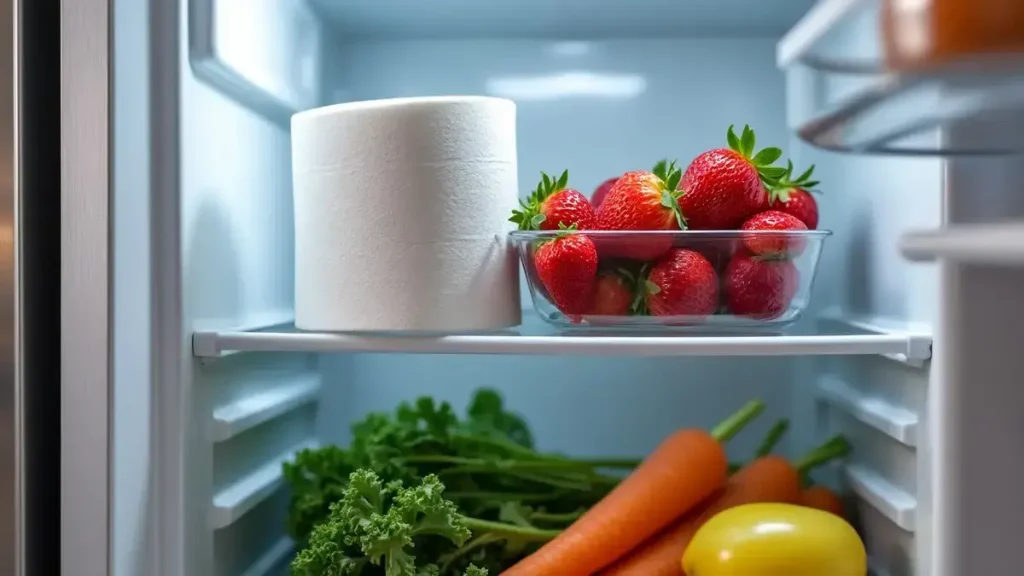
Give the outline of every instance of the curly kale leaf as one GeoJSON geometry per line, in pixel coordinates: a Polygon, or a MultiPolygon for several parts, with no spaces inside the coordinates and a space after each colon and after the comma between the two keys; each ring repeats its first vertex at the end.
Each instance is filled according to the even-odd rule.
{"type": "Polygon", "coordinates": [[[361,576],[368,560],[362,556],[359,550],[348,541],[343,523],[334,520],[336,511],[340,511],[340,503],[331,507],[331,516],[329,520],[319,524],[314,528],[305,548],[301,550],[293,560],[291,566],[291,576],[361,576]]]}
{"type": "Polygon", "coordinates": [[[327,517],[330,512],[330,505],[341,499],[348,476],[355,470],[351,463],[347,452],[335,446],[327,446],[317,449],[307,449],[300,451],[292,462],[284,462],[283,467],[283,476],[291,491],[291,500],[287,525],[287,533],[297,541],[302,542],[309,536],[315,525],[327,517]]]}
{"type": "Polygon", "coordinates": [[[444,487],[435,476],[428,476],[415,488],[401,488],[395,482],[385,486],[375,471],[359,470],[352,473],[342,499],[331,507],[329,518],[314,529],[305,548],[292,563],[292,576],[361,576],[366,563],[383,567],[385,576],[425,576],[436,572],[436,567],[425,566],[418,568],[413,553],[414,539],[429,536],[444,538],[455,546],[461,546],[470,535],[454,505],[442,497],[444,487]]]}

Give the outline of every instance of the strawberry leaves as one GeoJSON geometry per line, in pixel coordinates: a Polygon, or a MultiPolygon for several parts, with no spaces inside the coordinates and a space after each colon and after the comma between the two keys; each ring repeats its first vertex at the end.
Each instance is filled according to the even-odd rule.
{"type": "Polygon", "coordinates": [[[647,303],[648,296],[660,293],[661,289],[657,284],[648,279],[648,275],[650,271],[650,263],[645,263],[637,272],[636,276],[630,275],[630,280],[633,291],[633,300],[630,307],[630,315],[636,315],[645,316],[649,314],[647,303]]]}
{"type": "Polygon", "coordinates": [[[782,154],[782,150],[779,148],[772,147],[764,149],[755,155],[753,159],[754,163],[761,166],[769,166],[779,159],[782,154]]]}
{"type": "Polygon", "coordinates": [[[546,216],[539,212],[539,207],[532,205],[520,200],[520,205],[521,209],[514,209],[509,221],[517,224],[519,230],[539,230],[542,223],[546,220],[546,216]]]}
{"type": "Polygon", "coordinates": [[[731,124],[727,132],[727,140],[729,148],[735,151],[742,153],[743,148],[741,147],[740,142],[736,135],[734,131],[734,126],[731,124]]]}
{"type": "Polygon", "coordinates": [[[769,192],[772,203],[778,201],[784,203],[789,201],[791,191],[798,189],[819,193],[815,188],[820,182],[815,180],[811,180],[815,166],[811,165],[807,170],[795,179],[790,178],[794,168],[791,160],[787,160],[787,165],[782,176],[770,186],[769,192]]]}
{"type": "Polygon", "coordinates": [[[519,230],[539,230],[541,225],[546,220],[546,216],[540,211],[544,202],[555,193],[566,189],[569,175],[567,169],[556,179],[541,171],[542,178],[537,187],[525,201],[520,199],[520,209],[514,209],[509,221],[517,224],[519,230]]]}
{"type": "Polygon", "coordinates": [[[769,186],[774,186],[786,173],[786,168],[772,166],[782,155],[782,149],[775,147],[768,147],[755,154],[756,144],[756,135],[749,125],[745,125],[739,138],[735,133],[734,126],[730,126],[727,132],[727,141],[730,149],[740,154],[754,165],[764,183],[769,186]]]}
{"type": "MultiPolygon", "coordinates": [[[[816,166],[811,165],[807,170],[794,180],[789,181],[789,184],[793,187],[798,187],[810,191],[821,192],[814,188],[821,182],[809,180],[810,179],[816,166]]],[[[786,176],[787,179],[792,172],[793,166],[791,161],[788,161],[786,176]]]]}
{"type": "Polygon", "coordinates": [[[654,166],[652,173],[662,181],[663,185],[662,194],[660,200],[662,206],[672,211],[672,212],[681,231],[687,229],[686,220],[682,213],[678,200],[685,192],[679,189],[679,184],[682,177],[682,171],[678,166],[675,160],[669,163],[667,160],[661,160],[654,166]]]}

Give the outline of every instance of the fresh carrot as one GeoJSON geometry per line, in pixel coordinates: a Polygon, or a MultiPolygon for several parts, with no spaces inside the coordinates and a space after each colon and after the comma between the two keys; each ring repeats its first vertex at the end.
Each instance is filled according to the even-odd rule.
{"type": "Polygon", "coordinates": [[[668,437],[634,471],[606,496],[560,534],[535,552],[504,572],[502,576],[590,576],[669,524],[723,487],[727,476],[727,456],[721,443],[730,439],[765,408],[763,402],[753,401],[709,432],[698,430],[681,430],[668,437]]]}
{"type": "Polygon", "coordinates": [[[599,576],[682,576],[681,558],[697,530],[708,520],[724,510],[745,504],[769,502],[796,503],[801,491],[801,473],[846,454],[849,450],[849,444],[840,437],[835,437],[811,452],[794,466],[786,459],[776,455],[764,456],[753,461],[730,478],[724,491],[693,513],[684,516],[657,535],[636,548],[603,571],[599,572],[599,576]]]}
{"type": "Polygon", "coordinates": [[[799,504],[803,506],[813,508],[831,513],[841,517],[843,516],[844,505],[842,499],[827,487],[818,485],[807,488],[802,491],[797,502],[799,504]]]}
{"type": "MultiPolygon", "coordinates": [[[[789,426],[789,420],[784,418],[777,421],[769,430],[756,452],[756,457],[764,456],[772,452],[787,431],[789,426]]],[[[745,466],[748,462],[736,461],[730,461],[728,465],[728,475],[731,476],[737,472],[745,466]]]]}

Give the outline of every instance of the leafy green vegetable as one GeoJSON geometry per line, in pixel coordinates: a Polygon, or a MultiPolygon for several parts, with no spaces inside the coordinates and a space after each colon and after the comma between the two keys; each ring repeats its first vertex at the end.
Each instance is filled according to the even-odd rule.
{"type": "Polygon", "coordinates": [[[535,451],[531,431],[521,417],[506,410],[498,393],[485,389],[477,391],[463,419],[448,404],[425,397],[399,405],[392,414],[372,413],[352,426],[352,444],[347,448],[332,446],[303,451],[284,466],[284,477],[292,492],[287,531],[301,545],[308,540],[307,549],[319,550],[312,559],[336,558],[329,571],[310,560],[306,563],[328,576],[378,576],[377,567],[366,558],[374,557],[396,570],[404,570],[402,551],[414,545],[418,558],[430,560],[411,575],[430,574],[429,563],[439,564],[439,576],[460,576],[473,564],[497,574],[565,527],[615,486],[620,478],[601,472],[606,468],[634,468],[638,460],[583,461],[535,451]],[[403,517],[399,523],[385,523],[386,511],[372,525],[380,536],[367,553],[362,537],[347,544],[336,536],[355,533],[338,525],[334,503],[352,497],[349,476],[356,471],[373,472],[383,487],[377,500],[366,500],[370,508],[349,504],[348,508],[370,514],[399,494],[399,486],[423,486],[429,478],[443,479],[447,497],[461,514],[462,524],[473,532],[473,538],[461,545],[454,532],[442,538],[403,533],[396,525],[419,525],[403,517]],[[521,521],[510,519],[512,510],[521,514],[521,521]]]}
{"type": "Polygon", "coordinates": [[[287,533],[297,540],[304,540],[312,531],[315,524],[326,518],[330,512],[329,506],[342,498],[349,474],[356,469],[350,464],[349,453],[335,446],[327,446],[317,449],[306,449],[299,452],[293,462],[286,462],[283,466],[283,477],[291,489],[291,502],[287,525],[287,533]]]}
{"type": "Polygon", "coordinates": [[[517,415],[504,410],[501,396],[496,391],[483,389],[477,392],[467,411],[469,417],[466,428],[479,434],[506,438],[517,444],[526,448],[533,448],[534,442],[531,431],[523,419],[517,415]]]}
{"type": "MultiPolygon", "coordinates": [[[[363,576],[366,572],[379,574],[382,567],[384,576],[437,576],[441,572],[436,564],[418,563],[413,551],[430,538],[443,540],[457,548],[463,546],[472,534],[466,524],[480,525],[485,530],[493,528],[493,537],[502,537],[504,533],[527,535],[531,532],[513,527],[463,518],[452,502],[443,498],[444,485],[434,476],[427,476],[417,487],[405,488],[394,482],[385,485],[373,471],[359,470],[351,474],[342,498],[331,505],[329,517],[314,528],[306,546],[291,563],[292,576],[363,576]]],[[[487,576],[488,570],[470,564],[465,575],[487,576]]],[[[533,531],[533,537],[550,538],[550,532],[533,531]]]]}

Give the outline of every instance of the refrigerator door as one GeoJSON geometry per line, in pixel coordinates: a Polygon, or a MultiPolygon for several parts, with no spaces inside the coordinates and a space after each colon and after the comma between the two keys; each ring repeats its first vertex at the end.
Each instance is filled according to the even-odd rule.
{"type": "MultiPolygon", "coordinates": [[[[60,566],[62,575],[110,575],[111,498],[110,409],[112,398],[112,288],[111,177],[110,135],[111,69],[110,20],[112,2],[108,0],[73,0],[46,7],[59,15],[59,20],[26,32],[48,34],[51,42],[59,30],[59,83],[52,93],[59,93],[59,164],[60,168],[59,227],[59,269],[60,431],[60,566]]],[[[37,0],[21,0],[22,10],[36,10],[41,3],[37,0]]],[[[25,52],[26,72],[36,68],[35,55],[25,52]]],[[[26,381],[26,388],[39,383],[26,381]]],[[[25,196],[36,193],[26,189],[25,196]]]]}

